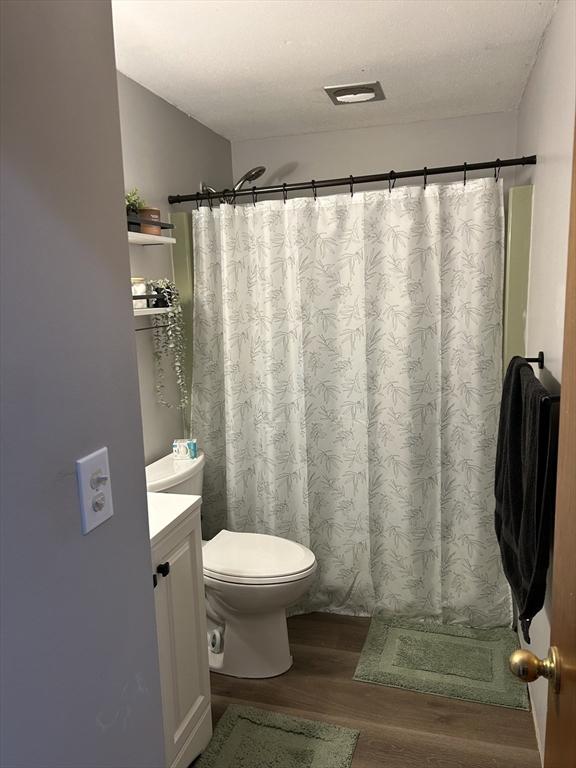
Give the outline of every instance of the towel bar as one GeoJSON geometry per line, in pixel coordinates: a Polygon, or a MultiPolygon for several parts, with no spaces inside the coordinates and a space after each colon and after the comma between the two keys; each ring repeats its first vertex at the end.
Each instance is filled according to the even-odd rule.
{"type": "Polygon", "coordinates": [[[537,357],[527,357],[524,359],[528,362],[533,363],[537,363],[539,369],[543,369],[544,367],[544,352],[540,350],[537,357]]]}
{"type": "MultiPolygon", "coordinates": [[[[533,363],[537,363],[539,369],[544,369],[544,352],[540,351],[537,357],[531,357],[533,358],[525,357],[526,362],[533,363]]],[[[552,402],[560,402],[560,395],[548,395],[548,399],[552,402]]]]}

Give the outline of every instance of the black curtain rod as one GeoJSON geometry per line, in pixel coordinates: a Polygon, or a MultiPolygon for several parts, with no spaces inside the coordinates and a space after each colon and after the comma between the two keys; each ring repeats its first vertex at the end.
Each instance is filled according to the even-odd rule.
{"type": "Polygon", "coordinates": [[[223,190],[218,192],[168,196],[169,204],[218,200],[222,199],[231,202],[239,197],[252,196],[254,201],[259,195],[282,193],[285,197],[289,192],[319,189],[329,187],[349,186],[353,192],[353,185],[385,181],[394,182],[398,179],[422,177],[426,179],[433,175],[464,173],[493,169],[498,173],[501,168],[529,165],[534,165],[538,162],[536,154],[525,157],[479,163],[465,163],[461,165],[435,167],[397,172],[393,170],[386,173],[346,177],[260,187],[247,188],[234,192],[230,190],[223,190]]]}

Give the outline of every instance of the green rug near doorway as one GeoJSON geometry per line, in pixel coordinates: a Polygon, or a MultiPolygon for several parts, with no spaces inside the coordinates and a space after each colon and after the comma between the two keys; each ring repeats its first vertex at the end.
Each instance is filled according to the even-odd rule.
{"type": "Polygon", "coordinates": [[[516,634],[509,628],[477,629],[454,625],[393,619],[376,615],[373,620],[353,678],[358,681],[374,683],[459,699],[520,709],[529,709],[526,686],[514,677],[508,667],[508,656],[519,646],[516,634]]]}
{"type": "Polygon", "coordinates": [[[194,768],[350,768],[355,747],[359,735],[358,731],[321,722],[292,717],[266,710],[230,704],[216,726],[212,740],[194,768]]]}

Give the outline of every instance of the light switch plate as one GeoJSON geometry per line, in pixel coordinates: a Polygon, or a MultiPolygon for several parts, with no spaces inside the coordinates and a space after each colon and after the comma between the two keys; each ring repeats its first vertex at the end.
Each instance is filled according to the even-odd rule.
{"type": "Polygon", "coordinates": [[[107,448],[103,447],[91,454],[76,460],[76,468],[80,505],[82,533],[87,534],[113,515],[113,506],[110,473],[107,448]]]}

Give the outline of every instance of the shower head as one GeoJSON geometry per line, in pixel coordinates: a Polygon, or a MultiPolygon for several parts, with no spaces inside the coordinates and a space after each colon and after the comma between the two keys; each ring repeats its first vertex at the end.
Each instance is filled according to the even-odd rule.
{"type": "Polygon", "coordinates": [[[213,187],[209,186],[204,183],[202,183],[201,188],[201,192],[202,194],[211,193],[216,193],[216,191],[213,187]]]}
{"type": "Polygon", "coordinates": [[[245,183],[249,182],[254,181],[259,178],[265,173],[266,169],[264,166],[258,166],[251,169],[240,178],[238,182],[234,185],[233,190],[235,191],[239,191],[245,183]]]}

